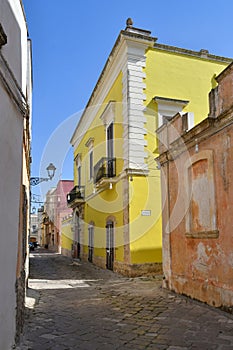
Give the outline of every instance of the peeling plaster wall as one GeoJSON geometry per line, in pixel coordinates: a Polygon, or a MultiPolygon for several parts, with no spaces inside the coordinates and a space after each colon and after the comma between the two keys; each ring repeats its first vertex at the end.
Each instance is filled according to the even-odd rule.
{"type": "MultiPolygon", "coordinates": [[[[233,240],[232,230],[233,222],[232,212],[233,194],[233,169],[231,165],[233,164],[233,127],[229,127],[205,141],[199,143],[199,152],[210,150],[213,152],[214,164],[212,171],[212,175],[214,179],[214,190],[210,189],[210,183],[205,173],[206,159],[195,164],[194,168],[192,169],[194,178],[192,189],[192,195],[188,210],[192,215],[191,230],[195,233],[194,237],[187,235],[186,224],[186,216],[170,233],[171,265],[171,289],[216,306],[229,306],[233,305],[233,280],[232,276],[233,260],[233,252],[232,254],[233,240]],[[216,215],[213,211],[215,210],[211,204],[211,200],[216,206],[216,215]],[[210,232],[216,233],[211,236],[210,232]],[[194,204],[199,202],[199,206],[194,204]]],[[[181,182],[185,183],[184,177],[187,170],[184,165],[185,163],[185,155],[181,155],[176,161],[170,162],[169,174],[170,174],[169,188],[170,198],[170,214],[174,210],[178,197],[182,198],[187,195],[185,185],[178,196],[178,182],[176,172],[177,164],[182,168],[183,163],[183,172],[179,174],[181,182]]],[[[191,157],[194,153],[194,148],[189,150],[191,157]]],[[[186,208],[183,205],[184,213],[186,208]]]]}
{"type": "MultiPolygon", "coordinates": [[[[172,261],[172,288],[179,293],[184,293],[192,297],[217,306],[223,305],[228,306],[233,305],[232,253],[233,241],[232,229],[233,221],[232,217],[233,189],[232,172],[231,165],[233,161],[233,151],[232,147],[226,148],[226,144],[232,143],[233,137],[233,128],[230,127],[218,134],[199,144],[199,152],[206,150],[213,150],[214,163],[213,172],[215,193],[208,191],[209,185],[208,177],[202,173],[203,162],[196,163],[197,178],[200,180],[195,180],[192,189],[193,196],[190,204],[192,217],[192,228],[196,233],[196,237],[186,237],[184,229],[184,224],[181,223],[171,234],[171,248],[174,253],[172,261]],[[207,233],[212,229],[214,233],[218,229],[218,237],[213,235],[212,239],[207,233]],[[216,207],[216,216],[213,212],[213,205],[211,205],[211,195],[215,203],[216,207]],[[194,208],[193,201],[200,203],[196,213],[197,207],[194,208]],[[200,238],[198,238],[198,232],[200,232],[200,238]]],[[[174,164],[170,166],[170,174],[172,173],[174,164]]],[[[170,186],[175,185],[170,179],[170,186]]],[[[178,161],[183,162],[182,155],[178,161]]],[[[194,149],[190,149],[191,156],[194,149]]]]}
{"type": "Polygon", "coordinates": [[[216,98],[211,101],[211,109],[217,111],[217,116],[213,114],[188,132],[184,132],[181,121],[182,116],[175,116],[170,124],[164,126],[157,131],[161,140],[167,140],[171,128],[177,128],[177,139],[173,139],[171,144],[159,144],[160,152],[159,159],[163,176],[162,187],[162,197],[165,204],[163,212],[163,264],[165,280],[164,285],[169,288],[179,293],[184,294],[217,307],[233,307],[233,236],[232,232],[233,222],[232,210],[233,204],[233,72],[233,63],[226,70],[217,77],[219,85],[215,92],[216,98]]]}

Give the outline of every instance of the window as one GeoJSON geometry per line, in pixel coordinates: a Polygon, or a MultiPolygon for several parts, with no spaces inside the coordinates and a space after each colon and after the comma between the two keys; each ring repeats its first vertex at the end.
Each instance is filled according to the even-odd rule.
{"type": "Polygon", "coordinates": [[[173,117],[174,116],[166,116],[164,115],[162,116],[163,120],[163,124],[168,124],[166,123],[170,122],[173,117]]]}
{"type": "Polygon", "coordinates": [[[81,186],[81,169],[82,171],[81,164],[81,154],[78,154],[75,159],[76,166],[77,172],[77,182],[78,186],[81,186]]]}
{"type": "Polygon", "coordinates": [[[94,227],[92,223],[90,225],[89,223],[88,232],[88,260],[89,262],[93,262],[94,243],[94,227]]]}
{"type": "MultiPolygon", "coordinates": [[[[179,112],[181,113],[186,106],[190,102],[186,100],[181,100],[170,98],[158,96],[154,96],[154,100],[157,104],[158,108],[158,127],[161,127],[163,124],[168,122],[179,112]]],[[[193,125],[193,120],[190,120],[190,129],[193,125]]]]}
{"type": "Polygon", "coordinates": [[[81,165],[79,165],[78,168],[78,186],[81,186],[81,165]]]}
{"type": "Polygon", "coordinates": [[[94,173],[93,168],[93,154],[94,142],[94,138],[92,137],[90,137],[86,143],[85,146],[88,147],[89,151],[89,180],[92,180],[93,178],[94,173]]]}
{"type": "Polygon", "coordinates": [[[93,177],[93,150],[91,150],[89,154],[89,175],[90,181],[93,177]]]}
{"type": "Polygon", "coordinates": [[[111,159],[114,157],[113,144],[113,123],[112,123],[108,126],[107,131],[107,157],[111,159]]]}

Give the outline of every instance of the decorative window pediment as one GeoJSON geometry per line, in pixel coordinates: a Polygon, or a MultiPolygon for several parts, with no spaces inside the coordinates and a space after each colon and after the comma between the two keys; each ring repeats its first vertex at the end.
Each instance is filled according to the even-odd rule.
{"type": "Polygon", "coordinates": [[[106,127],[107,127],[112,123],[114,123],[115,119],[115,107],[116,101],[109,101],[109,102],[103,112],[100,118],[105,126],[106,127]]]}
{"type": "Polygon", "coordinates": [[[87,141],[85,145],[85,146],[89,148],[89,150],[93,149],[94,145],[94,138],[92,137],[90,137],[87,141]]]}
{"type": "Polygon", "coordinates": [[[170,98],[161,97],[159,96],[155,96],[154,99],[158,106],[158,127],[160,127],[167,122],[178,113],[180,113],[183,111],[184,107],[186,107],[189,102],[190,101],[170,98]]]}

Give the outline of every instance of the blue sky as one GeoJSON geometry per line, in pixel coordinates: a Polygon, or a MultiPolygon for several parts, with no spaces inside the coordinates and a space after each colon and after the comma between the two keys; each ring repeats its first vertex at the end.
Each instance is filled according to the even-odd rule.
{"type": "MultiPolygon", "coordinates": [[[[233,2],[229,0],[220,2],[215,0],[178,1],[136,0],[120,0],[112,2],[105,0],[70,0],[66,1],[56,0],[23,0],[28,24],[29,33],[33,46],[33,101],[32,176],[47,175],[41,171],[41,159],[47,143],[58,127],[61,143],[55,149],[56,154],[51,154],[47,160],[56,163],[56,159],[60,155],[64,157],[62,150],[62,133],[63,128],[59,126],[71,116],[82,111],[87,102],[120,30],[125,28],[125,21],[129,16],[133,19],[135,27],[151,30],[153,36],[158,37],[158,42],[166,44],[195,50],[208,49],[210,53],[233,58],[232,25],[233,2]]],[[[73,173],[72,151],[66,157],[62,171],[59,170],[53,182],[46,183],[43,192],[51,185],[55,185],[59,178],[72,179],[73,173]]],[[[71,117],[69,127],[76,123],[77,119],[71,117]]],[[[32,191],[38,193],[39,187],[32,191]]],[[[46,167],[44,163],[42,168],[46,167]]]]}

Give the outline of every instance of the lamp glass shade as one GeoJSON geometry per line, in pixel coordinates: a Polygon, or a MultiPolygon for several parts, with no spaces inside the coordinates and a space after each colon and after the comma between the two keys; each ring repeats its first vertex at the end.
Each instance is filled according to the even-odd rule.
{"type": "Polygon", "coordinates": [[[56,169],[56,168],[53,163],[50,163],[48,167],[46,169],[48,173],[48,176],[50,180],[54,177],[56,169]]]}

